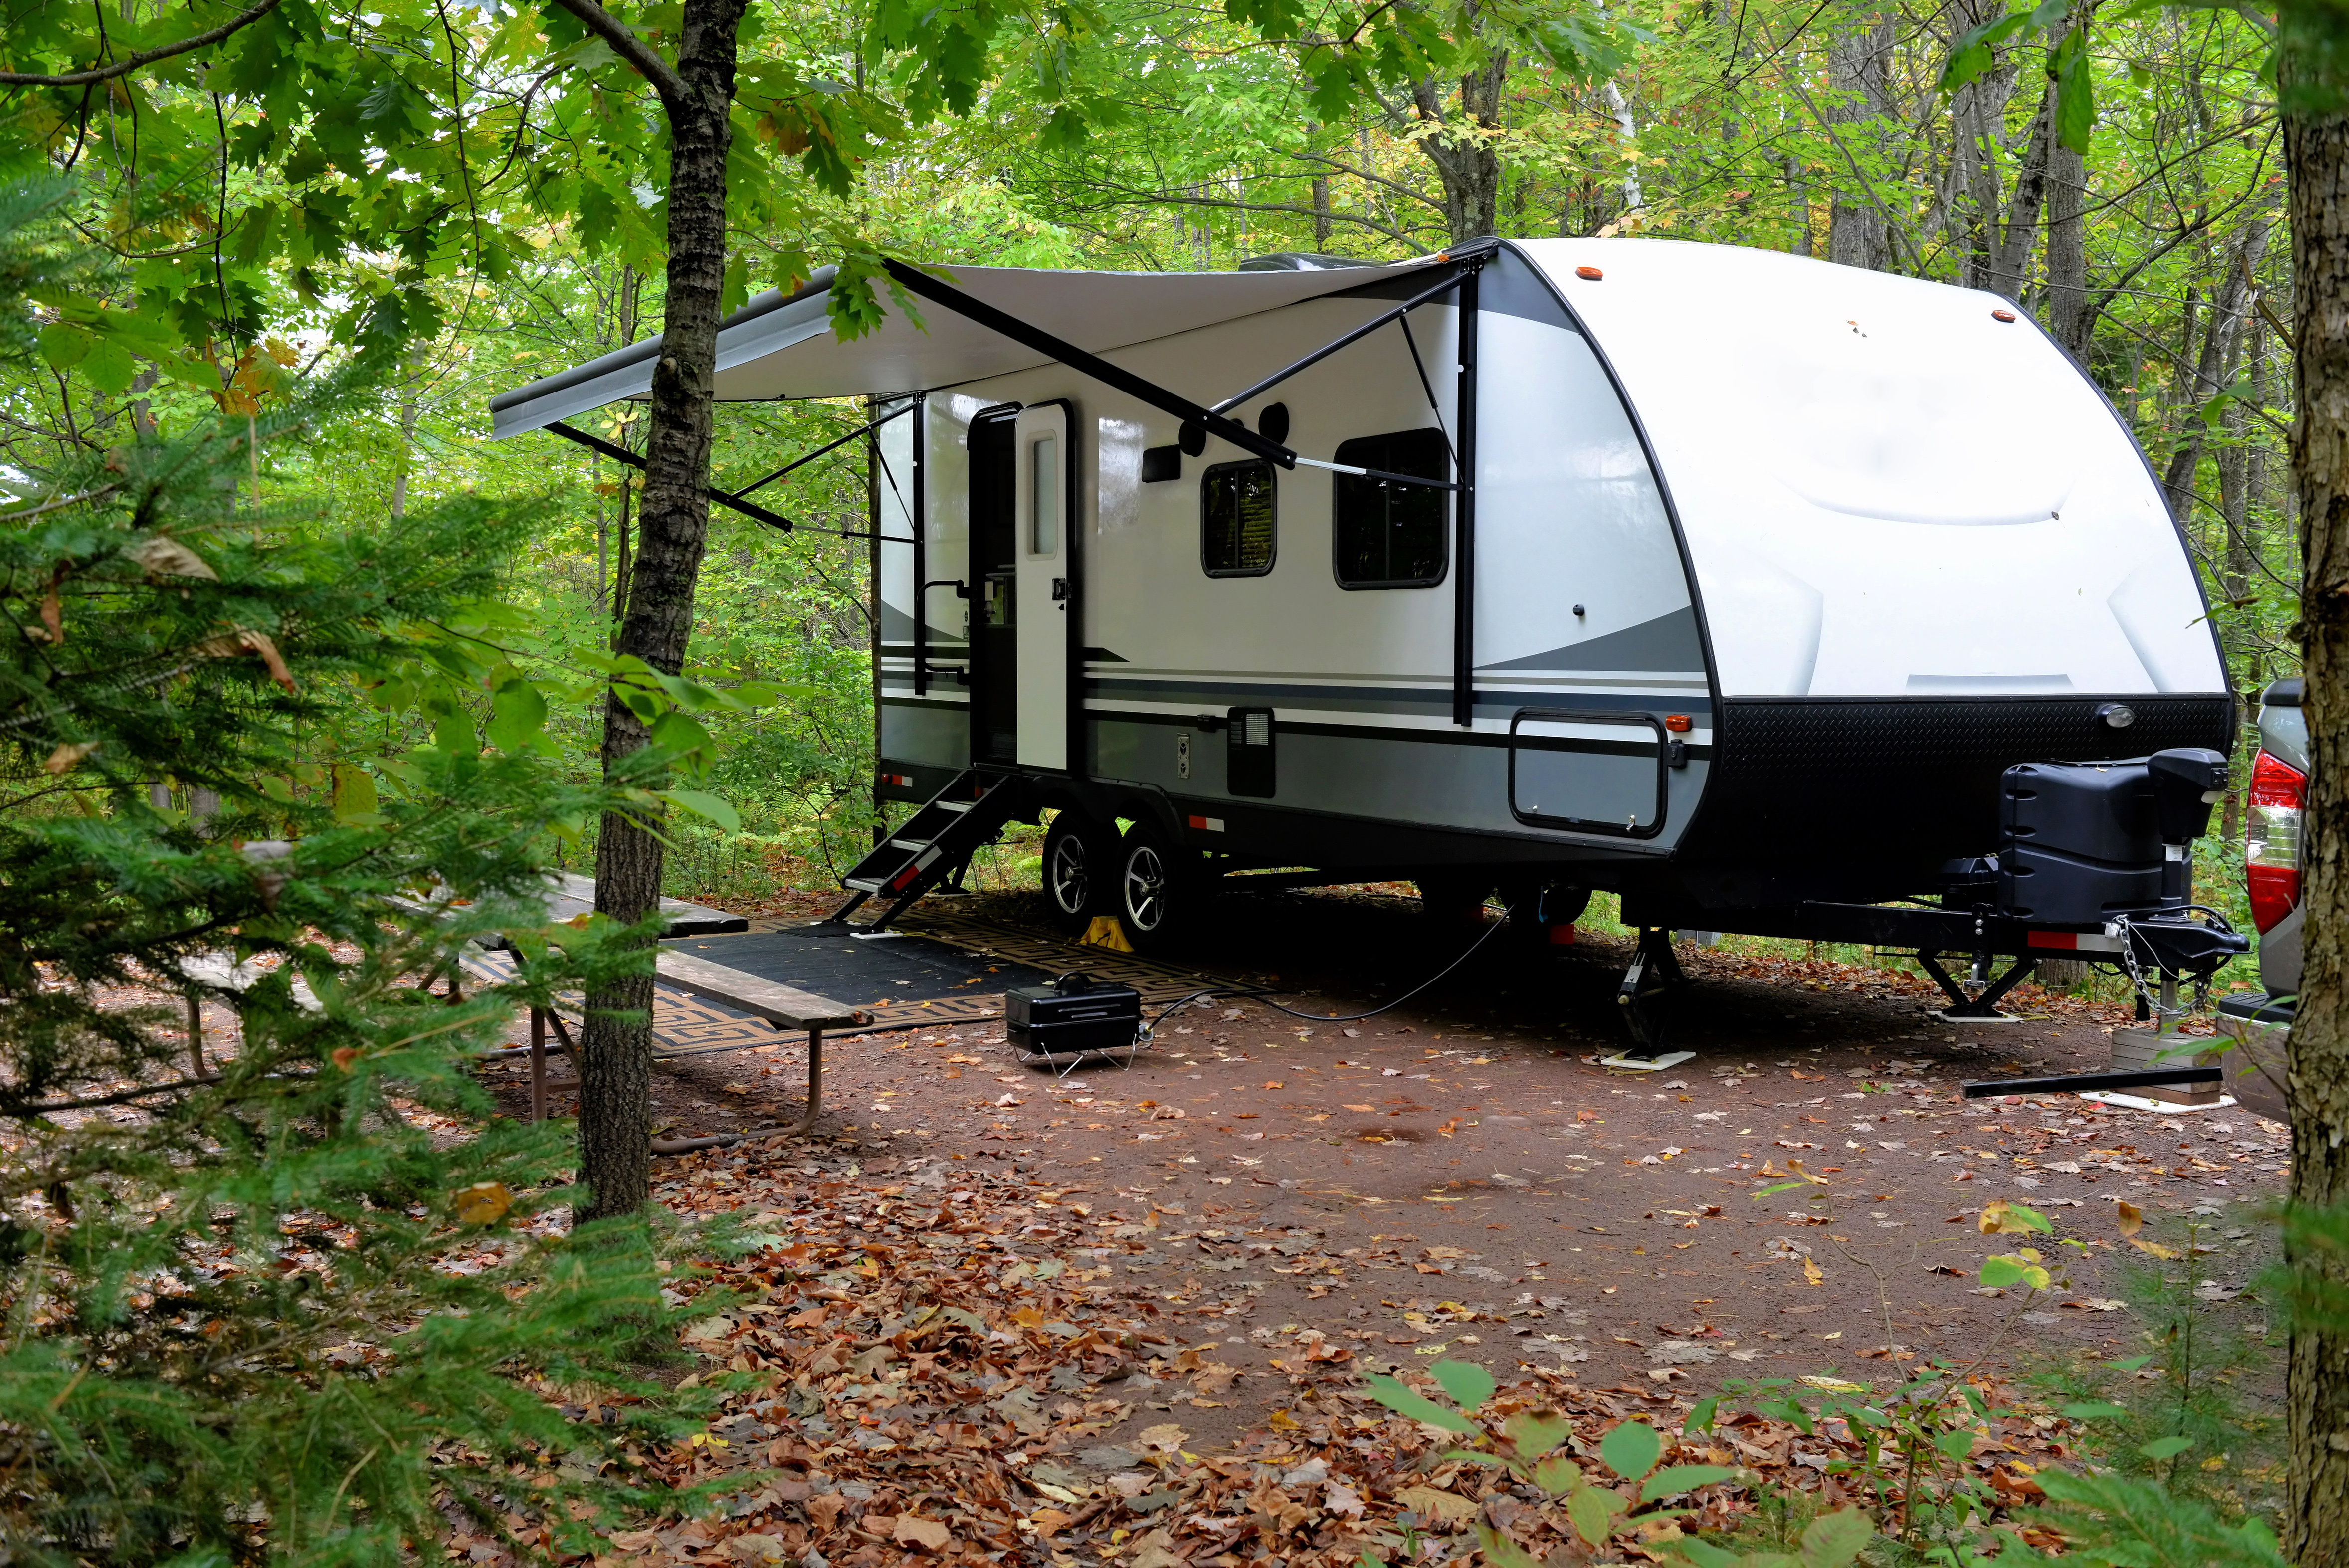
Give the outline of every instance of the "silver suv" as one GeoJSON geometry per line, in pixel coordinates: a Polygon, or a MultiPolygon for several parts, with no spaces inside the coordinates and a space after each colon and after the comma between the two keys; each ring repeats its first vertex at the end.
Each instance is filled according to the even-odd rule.
{"type": "Polygon", "coordinates": [[[2246,874],[2253,923],[2260,933],[2259,960],[2263,995],[2244,994],[2221,1000],[2220,1013],[2263,1023],[2289,1022],[2302,977],[2302,841],[2309,759],[2301,678],[2274,681],[2262,694],[2259,717],[2260,749],[2254,762],[2247,813],[2246,874]]]}

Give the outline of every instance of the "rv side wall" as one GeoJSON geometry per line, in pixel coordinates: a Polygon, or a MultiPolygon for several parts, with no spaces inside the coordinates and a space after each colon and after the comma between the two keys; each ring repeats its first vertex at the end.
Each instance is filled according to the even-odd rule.
{"type": "MultiPolygon", "coordinates": [[[[962,432],[982,407],[1071,398],[1082,465],[1095,481],[1074,520],[1088,531],[1081,584],[1090,775],[1164,794],[1202,845],[1314,863],[1651,855],[1672,843],[1702,788],[1712,735],[1702,644],[1670,522],[1630,418],[1598,361],[1540,279],[1506,253],[1487,269],[1484,292],[1474,727],[1450,722],[1453,544],[1447,496],[1299,469],[1278,472],[1215,440],[1168,480],[1144,480],[1144,452],[1176,444],[1175,421],[1053,366],[931,396],[926,476],[932,577],[960,575],[967,549],[962,432]],[[1268,750],[1247,753],[1247,713],[1261,713],[1268,750]],[[1675,740],[1685,766],[1663,765],[1675,740]]],[[[1457,430],[1455,312],[1439,304],[1413,313],[1412,339],[1386,328],[1236,411],[1255,428],[1274,402],[1288,413],[1288,444],[1305,456],[1445,477],[1457,430]]],[[[1387,308],[1389,297],[1319,299],[1117,353],[1120,364],[1208,403],[1387,308]]],[[[911,694],[909,649],[893,640],[885,674],[884,757],[945,768],[968,754],[950,750],[962,689],[936,680],[924,699],[911,694]]],[[[947,590],[931,591],[934,665],[960,656],[947,590]]]]}

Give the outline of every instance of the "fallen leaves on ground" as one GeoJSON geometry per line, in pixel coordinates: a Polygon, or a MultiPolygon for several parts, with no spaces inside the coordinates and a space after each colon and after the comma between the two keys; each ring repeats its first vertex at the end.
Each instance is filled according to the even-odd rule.
{"type": "MultiPolygon", "coordinates": [[[[919,1160],[865,1168],[802,1152],[712,1151],[664,1172],[663,1200],[674,1209],[740,1209],[775,1242],[741,1261],[712,1267],[678,1288],[715,1309],[685,1332],[722,1407],[699,1439],[647,1458],[675,1483],[712,1482],[719,1501],[706,1514],[614,1536],[601,1567],[874,1568],[912,1563],[1298,1564],[1340,1568],[1367,1549],[1392,1559],[1407,1529],[1453,1538],[1456,1553],[1481,1520],[1507,1530],[1538,1556],[1574,1539],[1562,1505],[1500,1471],[1453,1459],[1453,1436],[1388,1412],[1364,1388],[1365,1374],[1390,1369],[1435,1394],[1423,1365],[1404,1366],[1379,1355],[1366,1331],[1283,1326],[1270,1372],[1243,1373],[1183,1341],[1217,1332],[1230,1301],[1153,1256],[1193,1218],[1161,1210],[1142,1191],[1093,1191],[993,1162],[919,1160]],[[1241,1378],[1278,1381],[1265,1426],[1219,1452],[1196,1448],[1178,1412],[1207,1408],[1241,1378]]],[[[1733,1528],[1761,1480],[1819,1493],[1830,1505],[1865,1490],[1849,1470],[1863,1451],[1839,1419],[1810,1432],[1752,1411],[1724,1413],[1713,1432],[1668,1438],[1665,1463],[1733,1465],[1748,1473],[1691,1497],[1690,1530],[1733,1528]]],[[[1520,1409],[1557,1410],[1572,1428],[1566,1452],[1594,1464],[1599,1438],[1627,1418],[1678,1432],[1690,1403],[1664,1388],[1585,1388],[1565,1368],[1573,1346],[1516,1329],[1530,1355],[1568,1353],[1556,1368],[1528,1365],[1479,1414],[1498,1420],[1520,1409]]],[[[1984,1472],[2013,1457],[2033,1465],[2064,1457],[2062,1423],[2044,1429],[2025,1418],[1971,1424],[1984,1472]]],[[[1717,1333],[1700,1326],[1665,1336],[1648,1350],[1657,1373],[1712,1360],[1717,1333]]],[[[1257,1249],[1266,1264],[1304,1250],[1269,1226],[1266,1233],[1197,1232],[1196,1240],[1257,1249]]],[[[1483,1322],[1480,1308],[1413,1303],[1406,1315],[1432,1324],[1483,1322]]],[[[1859,1392],[1866,1385],[1825,1377],[1815,1388],[1859,1392]]],[[[450,1549],[465,1556],[475,1543],[461,1532],[450,1549]]]]}

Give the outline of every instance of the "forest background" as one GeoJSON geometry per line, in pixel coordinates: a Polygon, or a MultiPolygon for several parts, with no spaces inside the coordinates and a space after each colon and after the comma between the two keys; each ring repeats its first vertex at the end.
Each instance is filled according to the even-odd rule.
{"type": "MultiPolygon", "coordinates": [[[[2238,690],[2296,671],[2300,553],[2289,470],[2291,277],[2269,36],[2232,11],[2075,7],[2058,33],[1994,38],[1953,91],[1945,72],[1969,35],[2004,13],[1986,0],[1914,9],[1806,0],[1513,9],[1468,4],[1449,20],[1486,45],[1466,75],[1376,68],[1332,81],[1348,15],[1110,1],[1083,7],[954,11],[959,26],[994,33],[1002,73],[974,87],[887,63],[872,41],[892,18],[849,5],[776,4],[751,13],[731,166],[730,304],[844,252],[1066,269],[1213,270],[1282,250],[1395,260],[1475,235],[1636,235],[1753,245],[1995,290],[2017,301],[2078,357],[2137,434],[2183,519],[2238,690]]],[[[491,396],[661,331],[662,188],[659,117],[604,46],[545,13],[490,7],[304,19],[351,46],[338,105],[310,98],[305,139],[289,146],[264,43],[217,65],[200,53],[82,88],[0,98],[15,143],[78,178],[77,227],[120,264],[40,312],[37,357],[0,380],[0,466],[42,470],[154,426],[266,408],[305,369],[372,347],[391,366],[372,404],[260,451],[249,479],[259,499],[327,495],[347,524],[461,493],[553,500],[504,588],[520,614],[496,638],[509,660],[490,680],[387,682],[322,756],[379,759],[390,785],[408,748],[498,717],[497,689],[524,676],[549,704],[542,737],[585,781],[597,772],[605,661],[628,591],[635,472],[548,436],[487,441],[491,396]],[[428,187],[461,203],[421,211],[428,187]]],[[[712,736],[714,816],[682,819],[667,872],[671,894],[755,902],[779,882],[822,887],[869,841],[872,727],[867,542],[821,531],[866,527],[868,468],[854,442],[756,496],[801,525],[791,534],[716,510],[686,676],[717,691],[757,681],[780,699],[695,716],[712,736]]],[[[721,407],[711,482],[731,491],[861,425],[867,411],[846,402],[721,407]]],[[[135,0],[116,0],[120,44],[187,34],[135,0]]],[[[641,451],[646,417],[623,405],[581,421],[596,435],[641,451]]],[[[593,866],[593,825],[554,846],[573,870],[593,866]]],[[[295,795],[353,788],[332,770],[288,776],[295,795]]],[[[2240,845],[2240,794],[2221,812],[2221,845],[2240,845]]]]}

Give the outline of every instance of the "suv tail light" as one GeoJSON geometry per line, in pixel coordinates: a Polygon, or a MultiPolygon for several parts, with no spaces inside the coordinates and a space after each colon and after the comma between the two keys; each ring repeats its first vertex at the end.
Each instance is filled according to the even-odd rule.
{"type": "Polygon", "coordinates": [[[2262,750],[2255,759],[2247,815],[2246,864],[2249,898],[2254,924],[2263,934],[2281,923],[2298,903],[2301,892],[2301,841],[2306,776],[2262,750]]]}

